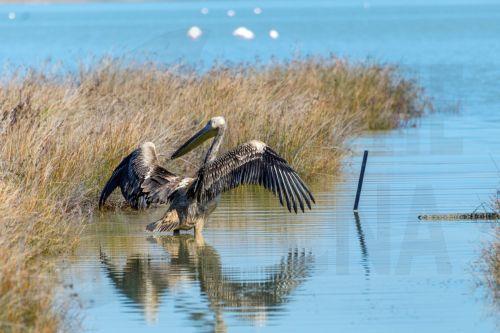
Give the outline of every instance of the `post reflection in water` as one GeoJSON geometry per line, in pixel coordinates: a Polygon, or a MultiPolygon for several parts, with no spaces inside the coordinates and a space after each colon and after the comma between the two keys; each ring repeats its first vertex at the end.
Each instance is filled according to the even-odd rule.
{"type": "Polygon", "coordinates": [[[357,237],[358,238],[361,252],[362,259],[362,263],[365,273],[366,278],[369,278],[370,274],[370,269],[368,257],[368,252],[366,244],[365,235],[362,228],[360,216],[359,216],[358,212],[354,212],[354,216],[356,225],[357,237]]]}
{"type": "Polygon", "coordinates": [[[230,267],[224,267],[216,250],[202,239],[196,239],[192,235],[168,236],[147,237],[146,240],[159,246],[165,252],[165,256],[129,255],[124,265],[117,265],[102,249],[100,253],[101,263],[106,275],[111,281],[115,288],[135,306],[142,308],[147,322],[156,322],[162,296],[173,292],[180,281],[194,281],[198,283],[202,298],[208,302],[209,308],[203,314],[198,307],[194,309],[189,308],[190,300],[173,297],[176,309],[181,309],[196,327],[218,332],[227,331],[223,316],[225,311],[236,313],[238,317],[249,320],[256,325],[264,324],[269,314],[281,311],[290,298],[290,294],[309,277],[314,260],[313,254],[305,250],[291,249],[276,264],[260,268],[249,273],[247,278],[239,279],[246,274],[230,267]]]}

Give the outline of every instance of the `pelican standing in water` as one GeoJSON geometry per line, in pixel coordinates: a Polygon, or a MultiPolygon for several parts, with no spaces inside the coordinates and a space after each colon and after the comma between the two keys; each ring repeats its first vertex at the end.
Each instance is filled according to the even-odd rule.
{"type": "Polygon", "coordinates": [[[311,191],[287,162],[263,142],[255,140],[250,141],[217,157],[227,126],[224,117],[214,117],[198,132],[172,154],[171,159],[175,159],[186,154],[209,139],[214,138],[212,143],[206,154],[203,164],[194,178],[177,176],[159,165],[154,143],[146,142],[124,159],[115,170],[102,191],[98,207],[103,206],[107,198],[118,185],[127,201],[134,209],[144,209],[153,204],[169,203],[170,205],[165,215],[159,220],[148,225],[146,230],[158,232],[173,231],[176,235],[181,230],[195,229],[195,235],[200,235],[206,221],[216,207],[222,193],[246,184],[260,185],[273,192],[279,199],[282,206],[286,205],[289,211],[305,210],[305,205],[311,210],[311,202],[315,202],[311,191]]]}

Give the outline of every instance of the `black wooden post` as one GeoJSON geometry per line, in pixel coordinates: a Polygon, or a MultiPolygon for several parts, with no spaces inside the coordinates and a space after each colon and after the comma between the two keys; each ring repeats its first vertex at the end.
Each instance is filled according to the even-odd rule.
{"type": "Polygon", "coordinates": [[[363,158],[362,165],[359,178],[357,190],[354,207],[353,211],[357,212],[358,211],[358,207],[363,183],[365,170],[368,156],[368,150],[365,150],[364,153],[363,158]]]}

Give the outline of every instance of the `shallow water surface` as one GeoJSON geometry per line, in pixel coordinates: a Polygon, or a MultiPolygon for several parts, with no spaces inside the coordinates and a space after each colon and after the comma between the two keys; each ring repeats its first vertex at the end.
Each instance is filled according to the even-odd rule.
{"type": "MultiPolygon", "coordinates": [[[[371,332],[413,330],[436,332],[494,332],[496,315],[485,300],[483,290],[475,288],[474,263],[479,257],[483,241],[489,239],[491,227],[488,223],[420,222],[416,217],[422,213],[472,211],[484,199],[495,193],[498,171],[488,155],[476,152],[476,140],[448,141],[441,149],[461,150],[460,154],[445,155],[431,152],[440,146],[432,143],[436,135],[446,137],[446,131],[433,132],[440,126],[443,115],[430,116],[419,128],[361,138],[351,145],[356,152],[368,147],[370,153],[359,216],[352,215],[352,207],[360,158],[357,154],[347,163],[343,174],[337,178],[325,177],[330,185],[314,187],[318,205],[305,214],[288,214],[269,193],[258,190],[238,191],[225,196],[206,227],[203,239],[195,239],[192,235],[172,236],[155,236],[144,232],[144,225],[162,215],[161,209],[147,213],[105,213],[90,226],[65,277],[79,295],[84,311],[86,327],[101,333],[117,329],[128,333],[147,327],[149,331],[227,331],[306,331],[313,327],[321,331],[348,330],[371,332]]],[[[480,139],[482,130],[469,128],[471,138],[480,139]]],[[[448,119],[463,124],[463,115],[448,119]]]]}

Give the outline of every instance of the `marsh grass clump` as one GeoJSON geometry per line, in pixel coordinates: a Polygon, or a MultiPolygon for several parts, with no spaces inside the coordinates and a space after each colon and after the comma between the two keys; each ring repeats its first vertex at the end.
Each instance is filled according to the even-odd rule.
{"type": "Polygon", "coordinates": [[[479,262],[479,267],[481,267],[482,275],[478,285],[486,286],[489,292],[486,294],[486,298],[490,300],[496,314],[500,308],[500,227],[496,226],[494,229],[494,240],[490,242],[485,247],[482,252],[482,256],[479,262]]]}
{"type": "MultiPolygon", "coordinates": [[[[30,71],[10,77],[0,87],[0,199],[3,206],[0,221],[0,293],[0,325],[7,331],[38,331],[41,326],[52,332],[61,320],[51,309],[54,258],[68,252],[76,238],[71,221],[92,214],[96,207],[99,190],[119,161],[142,142],[153,141],[159,151],[167,156],[211,116],[220,115],[225,117],[230,127],[225,142],[228,148],[255,138],[266,142],[288,160],[303,177],[313,182],[317,174],[335,174],[346,150],[346,140],[368,130],[384,130],[399,127],[422,115],[430,105],[417,83],[403,77],[398,68],[370,63],[353,63],[333,58],[310,58],[283,63],[249,66],[216,66],[205,72],[173,67],[166,68],[150,64],[128,65],[112,60],[104,60],[96,65],[80,69],[77,73],[55,74],[45,71],[30,71]]],[[[186,163],[169,165],[175,172],[193,172],[197,167],[199,155],[190,154],[186,163]]]]}
{"type": "MultiPolygon", "coordinates": [[[[484,249],[482,259],[480,266],[483,267],[484,275],[483,280],[491,292],[490,297],[496,310],[500,309],[500,227],[495,225],[494,229],[494,238],[484,249]]],[[[496,198],[493,199],[491,206],[496,213],[500,214],[500,200],[499,196],[500,192],[498,190],[496,198]]]]}
{"type": "MultiPolygon", "coordinates": [[[[488,300],[492,307],[493,312],[496,314],[500,308],[500,228],[497,220],[495,224],[492,228],[492,240],[484,244],[481,257],[475,262],[475,265],[480,274],[476,281],[478,286],[486,287],[485,298],[488,300]]],[[[495,196],[487,206],[488,210],[492,212],[500,215],[500,189],[495,196]]]]}
{"type": "Polygon", "coordinates": [[[68,252],[75,244],[78,225],[72,226],[65,222],[59,214],[52,214],[53,210],[51,206],[44,206],[43,201],[39,201],[28,193],[20,193],[20,189],[15,188],[4,179],[0,179],[0,209],[3,215],[0,222],[0,332],[52,332],[61,331],[68,325],[63,321],[66,311],[64,307],[57,308],[54,303],[55,283],[57,279],[55,272],[55,259],[57,255],[68,252]]]}

